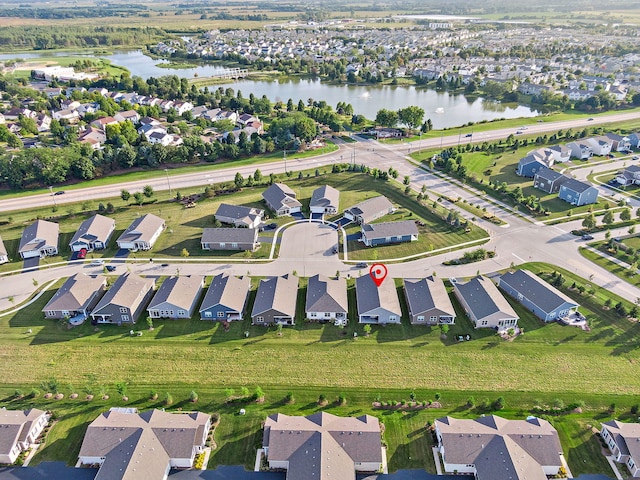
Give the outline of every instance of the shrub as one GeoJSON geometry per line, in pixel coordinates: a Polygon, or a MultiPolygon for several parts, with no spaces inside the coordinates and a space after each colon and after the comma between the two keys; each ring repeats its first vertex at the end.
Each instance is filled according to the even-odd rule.
{"type": "Polygon", "coordinates": [[[156,390],[154,389],[153,388],[150,392],[149,397],[150,400],[156,400],[158,398],[158,394],[156,390]]]}
{"type": "Polygon", "coordinates": [[[475,406],[475,398],[472,396],[471,396],[467,399],[467,403],[466,404],[468,408],[471,408],[475,406]]]}
{"type": "Polygon", "coordinates": [[[632,406],[630,410],[631,414],[636,415],[637,415],[640,410],[640,405],[636,404],[632,406]]]}
{"type": "Polygon", "coordinates": [[[325,394],[320,394],[318,398],[318,403],[321,404],[325,404],[327,402],[327,398],[325,394]]]}
{"type": "Polygon", "coordinates": [[[295,400],[292,392],[287,392],[287,394],[285,396],[285,402],[289,404],[295,403],[294,402],[295,400]]]}
{"type": "Polygon", "coordinates": [[[191,391],[190,394],[189,399],[190,397],[190,401],[194,403],[198,401],[198,395],[195,391],[191,391]]]}
{"type": "Polygon", "coordinates": [[[338,398],[338,404],[342,406],[347,404],[347,400],[345,395],[344,394],[340,394],[338,398]]]}
{"type": "Polygon", "coordinates": [[[500,396],[493,402],[492,406],[494,410],[500,410],[504,409],[505,405],[505,402],[504,397],[500,396]]]}
{"type": "Polygon", "coordinates": [[[40,391],[33,387],[29,393],[29,398],[30,398],[34,399],[39,397],[40,395],[40,391]]]}
{"type": "Polygon", "coordinates": [[[173,404],[173,399],[172,395],[168,392],[166,392],[163,397],[163,404],[168,406],[173,404]]]}

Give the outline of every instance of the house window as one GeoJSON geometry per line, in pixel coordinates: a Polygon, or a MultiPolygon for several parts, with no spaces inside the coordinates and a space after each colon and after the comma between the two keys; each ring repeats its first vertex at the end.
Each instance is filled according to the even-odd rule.
{"type": "Polygon", "coordinates": [[[221,249],[226,248],[226,243],[220,243],[219,246],[221,249]]]}
{"type": "Polygon", "coordinates": [[[121,321],[124,322],[129,322],[130,320],[129,315],[121,315],[121,321]]]}
{"type": "Polygon", "coordinates": [[[235,242],[231,244],[231,247],[235,249],[239,248],[238,247],[238,243],[235,243],[235,242]]]}
{"type": "Polygon", "coordinates": [[[395,322],[397,319],[397,317],[392,315],[393,316],[389,316],[389,322],[395,322]]]}
{"type": "Polygon", "coordinates": [[[485,320],[483,321],[482,321],[481,325],[487,325],[488,323],[489,322],[485,320]]]}
{"type": "Polygon", "coordinates": [[[178,316],[186,316],[186,314],[187,312],[183,310],[178,310],[178,316]]]}
{"type": "Polygon", "coordinates": [[[417,316],[417,321],[419,322],[423,322],[425,319],[425,317],[423,316],[417,316]]]}
{"type": "Polygon", "coordinates": [[[325,318],[329,318],[331,317],[331,313],[329,312],[325,312],[324,315],[325,318]]]}
{"type": "Polygon", "coordinates": [[[54,311],[48,311],[46,312],[47,316],[55,316],[56,312],[54,311]]]}
{"type": "Polygon", "coordinates": [[[204,317],[207,318],[211,318],[212,316],[212,312],[208,311],[205,311],[204,313],[204,317]]]}
{"type": "Polygon", "coordinates": [[[256,322],[262,322],[264,321],[264,317],[262,316],[257,316],[256,318],[256,322]]]}
{"type": "Polygon", "coordinates": [[[523,294],[519,293],[517,296],[518,300],[521,301],[522,301],[524,297],[523,294]]]}
{"type": "Polygon", "coordinates": [[[123,307],[120,307],[120,313],[126,313],[128,312],[127,308],[123,307]]]}
{"type": "Polygon", "coordinates": [[[317,313],[315,312],[310,312],[309,316],[313,318],[317,317],[317,313]]]}
{"type": "Polygon", "coordinates": [[[437,320],[437,316],[430,316],[430,322],[436,322],[437,320]]]}
{"type": "Polygon", "coordinates": [[[217,317],[220,318],[224,318],[225,314],[224,315],[224,311],[218,311],[217,313],[217,317]]]}

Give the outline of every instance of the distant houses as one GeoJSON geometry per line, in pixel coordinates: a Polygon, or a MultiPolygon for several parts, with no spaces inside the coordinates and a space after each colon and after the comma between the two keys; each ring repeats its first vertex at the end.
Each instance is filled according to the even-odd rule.
{"type": "Polygon", "coordinates": [[[1,237],[0,238],[0,264],[6,263],[9,262],[9,258],[7,250],[1,237]]]}
{"type": "Polygon", "coordinates": [[[389,277],[378,287],[373,280],[370,275],[364,275],[356,279],[356,292],[358,319],[359,323],[384,324],[392,323],[399,324],[401,321],[402,313],[394,281],[389,277]]]}
{"type": "Polygon", "coordinates": [[[204,228],[201,240],[201,245],[203,250],[237,250],[254,251],[258,249],[260,245],[258,241],[258,230],[253,228],[204,228]]]}
{"type": "Polygon", "coordinates": [[[294,191],[286,185],[281,183],[273,183],[263,192],[262,197],[269,208],[275,212],[276,216],[290,215],[301,211],[302,205],[297,199],[294,191]]]}
{"type": "Polygon", "coordinates": [[[328,214],[332,215],[337,213],[339,206],[340,192],[336,189],[328,185],[320,186],[312,192],[310,203],[310,212],[313,214],[328,214]]]}
{"type": "Polygon", "coordinates": [[[21,453],[29,450],[34,447],[37,447],[36,441],[46,427],[50,418],[50,414],[44,411],[34,408],[26,410],[10,410],[3,406],[0,410],[0,464],[13,464],[18,458],[21,453]]]}
{"type": "Polygon", "coordinates": [[[478,276],[464,283],[459,282],[455,279],[451,279],[455,295],[464,309],[475,328],[493,328],[499,331],[503,331],[517,326],[517,322],[519,318],[517,314],[492,281],[488,277],[478,276]]]}
{"type": "Polygon", "coordinates": [[[525,177],[534,177],[536,173],[542,170],[550,168],[554,162],[554,157],[551,152],[544,148],[541,148],[530,153],[526,156],[519,160],[516,172],[517,175],[525,177]]]}
{"type": "Polygon", "coordinates": [[[298,284],[299,280],[297,276],[289,274],[267,278],[260,281],[257,291],[251,315],[252,319],[252,324],[259,325],[270,325],[274,324],[291,325],[295,324],[298,284]]]}
{"type": "Polygon", "coordinates": [[[636,165],[631,165],[623,170],[616,175],[615,179],[617,183],[623,186],[635,185],[640,184],[640,166],[636,165]]]}
{"type": "Polygon", "coordinates": [[[614,461],[625,464],[632,477],[636,478],[640,477],[640,423],[625,423],[618,420],[611,420],[602,423],[601,436],[612,456],[614,461]]]}
{"type": "Polygon", "coordinates": [[[558,193],[561,185],[570,179],[570,177],[550,169],[546,168],[535,173],[533,187],[550,194],[558,193]]]}
{"type": "Polygon", "coordinates": [[[33,223],[24,229],[20,242],[18,252],[23,259],[38,257],[42,258],[49,256],[58,255],[59,224],[43,220],[38,220],[33,223]]]}
{"type": "Polygon", "coordinates": [[[154,245],[160,235],[166,227],[165,221],[156,215],[151,214],[147,214],[135,219],[119,237],[117,243],[119,248],[133,251],[144,250],[150,250],[154,245]]]}

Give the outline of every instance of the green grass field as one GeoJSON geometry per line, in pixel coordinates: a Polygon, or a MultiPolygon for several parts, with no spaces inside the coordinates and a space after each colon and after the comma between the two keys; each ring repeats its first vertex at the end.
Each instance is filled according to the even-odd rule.
{"type": "MultiPolygon", "coordinates": [[[[40,311],[54,293],[53,288],[30,306],[13,315],[0,317],[0,379],[0,405],[15,407],[31,405],[55,410],[62,416],[35,461],[55,459],[74,463],[86,425],[108,406],[162,407],[158,401],[148,401],[148,393],[155,388],[160,395],[170,391],[176,402],[171,408],[189,409],[188,392],[194,390],[201,396],[196,408],[222,414],[210,467],[223,464],[252,464],[263,418],[270,413],[308,414],[317,411],[318,394],[325,394],[330,402],[326,410],[340,415],[375,414],[385,423],[390,468],[423,468],[434,471],[429,452],[429,437],[424,435],[424,423],[446,414],[471,418],[488,411],[482,406],[503,394],[508,406],[502,414],[510,418],[523,418],[534,405],[550,405],[558,397],[566,403],[585,401],[584,413],[548,418],[557,425],[573,472],[607,473],[607,467],[596,453],[600,447],[585,427],[612,418],[605,410],[610,403],[617,402],[617,415],[625,414],[636,401],[640,380],[636,374],[639,357],[637,341],[640,325],[600,307],[610,293],[599,288],[593,297],[568,288],[564,292],[578,300],[593,329],[589,332],[556,324],[545,325],[512,300],[526,334],[508,343],[489,330],[473,330],[454,297],[458,319],[443,341],[437,328],[410,325],[406,320],[406,305],[402,295],[403,323],[397,326],[375,326],[367,338],[361,325],[352,323],[344,329],[328,325],[298,323],[280,336],[274,328],[251,327],[249,318],[231,325],[227,332],[217,322],[156,320],[153,332],[140,325],[133,328],[144,332],[140,337],[129,335],[129,327],[83,325],[69,330],[64,322],[45,321],[40,311]],[[414,389],[418,400],[433,400],[436,392],[442,393],[443,409],[405,413],[372,410],[371,401],[406,401],[414,389]],[[27,393],[33,387],[45,392],[39,384],[52,378],[58,379],[58,390],[66,395],[63,401],[11,399],[16,387],[27,393]],[[267,394],[265,404],[225,404],[225,388],[239,389],[244,385],[252,391],[259,384],[267,394]],[[115,390],[115,383],[124,381],[129,384],[128,402],[122,402],[115,390]],[[111,394],[111,400],[84,401],[86,392],[111,394]],[[282,401],[287,391],[293,391],[296,402],[291,406],[282,401]],[[346,407],[332,402],[342,393],[348,398],[346,407]],[[463,407],[469,396],[475,396],[477,408],[463,407]],[[457,343],[456,336],[469,333],[472,341],[457,343]],[[247,416],[235,415],[240,406],[247,409],[247,416]],[[71,392],[80,393],[80,400],[67,399],[71,392]]],[[[306,283],[303,278],[298,295],[298,318],[302,315],[306,283]]],[[[348,281],[351,319],[355,312],[353,280],[348,281]]],[[[530,263],[532,271],[550,273],[554,267],[530,263]]],[[[564,272],[567,288],[572,282],[589,283],[564,272]]]]}

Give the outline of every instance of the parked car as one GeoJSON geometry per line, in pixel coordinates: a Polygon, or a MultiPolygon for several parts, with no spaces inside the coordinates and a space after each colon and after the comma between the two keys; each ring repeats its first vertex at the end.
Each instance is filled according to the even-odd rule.
{"type": "Polygon", "coordinates": [[[615,158],[615,155],[610,153],[611,154],[607,154],[607,158],[611,158],[609,159],[615,158]]]}
{"type": "Polygon", "coordinates": [[[592,240],[595,238],[591,235],[587,234],[583,235],[582,234],[582,239],[585,240],[592,240]]]}
{"type": "Polygon", "coordinates": [[[82,259],[86,258],[87,250],[86,248],[81,248],[77,255],[77,256],[78,259],[82,259]]]}
{"type": "Polygon", "coordinates": [[[116,270],[116,266],[114,265],[106,265],[106,267],[105,267],[108,272],[112,272],[116,270]]]}
{"type": "Polygon", "coordinates": [[[98,259],[96,260],[94,260],[88,265],[93,266],[99,266],[104,265],[104,260],[98,259]]]}
{"type": "Polygon", "coordinates": [[[369,265],[365,262],[360,262],[356,264],[356,268],[365,268],[369,265]]]}
{"type": "Polygon", "coordinates": [[[636,160],[640,159],[640,156],[636,155],[634,155],[633,157],[632,155],[632,160],[636,160]]]}

